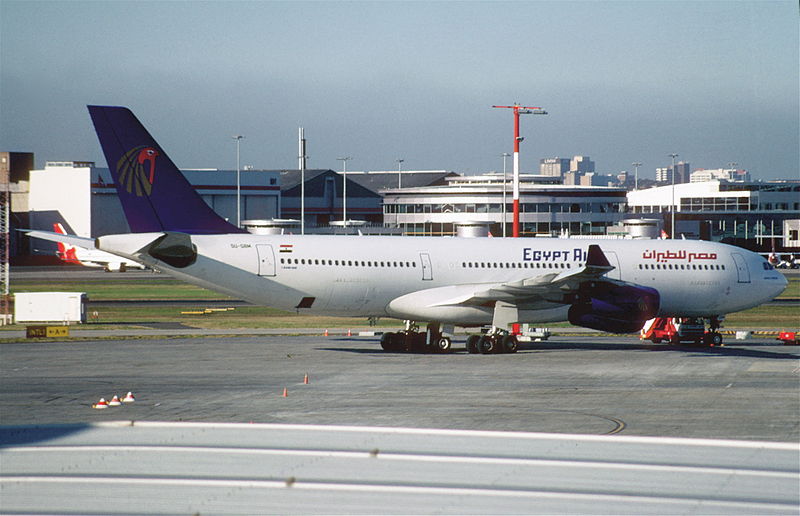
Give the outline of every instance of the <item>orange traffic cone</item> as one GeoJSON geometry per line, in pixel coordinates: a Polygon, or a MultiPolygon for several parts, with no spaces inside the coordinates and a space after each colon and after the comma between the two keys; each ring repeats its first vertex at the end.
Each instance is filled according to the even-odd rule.
{"type": "Polygon", "coordinates": [[[288,397],[288,392],[287,388],[284,388],[283,391],[282,397],[288,397]]]}
{"type": "Polygon", "coordinates": [[[114,395],[110,401],[108,403],[109,406],[119,406],[122,404],[121,403],[118,396],[116,395],[114,395]]]}
{"type": "Polygon", "coordinates": [[[309,384],[309,377],[307,373],[304,375],[304,379],[303,383],[305,384],[309,384]]]}
{"type": "Polygon", "coordinates": [[[329,335],[328,329],[325,329],[324,334],[325,337],[328,337],[329,335]]]}
{"type": "Polygon", "coordinates": [[[122,400],[123,403],[130,403],[135,402],[135,399],[132,393],[132,392],[129,391],[125,397],[122,400]]]}
{"type": "Polygon", "coordinates": [[[98,409],[104,409],[108,408],[108,403],[104,398],[100,398],[100,399],[97,403],[92,405],[93,408],[98,409]]]}
{"type": "Polygon", "coordinates": [[[352,332],[351,329],[348,329],[347,335],[348,337],[352,336],[352,332]]]}

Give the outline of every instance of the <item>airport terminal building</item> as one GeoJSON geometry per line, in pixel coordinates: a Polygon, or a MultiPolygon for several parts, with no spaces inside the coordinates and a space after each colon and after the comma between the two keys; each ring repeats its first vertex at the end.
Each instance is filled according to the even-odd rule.
{"type": "MultiPolygon", "coordinates": [[[[381,190],[384,200],[384,225],[398,225],[407,235],[438,236],[451,236],[457,233],[457,223],[470,222],[487,222],[492,236],[511,236],[513,219],[512,188],[510,177],[505,182],[502,174],[446,177],[444,185],[412,188],[391,188],[381,190]]],[[[625,188],[578,186],[564,186],[559,179],[550,176],[522,175],[520,187],[520,236],[555,236],[566,233],[574,235],[605,235],[609,227],[621,224],[625,216],[627,202],[625,188]]]]}
{"type": "Polygon", "coordinates": [[[676,234],[691,238],[729,242],[749,248],[763,250],[779,250],[796,246],[797,234],[792,232],[800,218],[800,181],[744,182],[730,182],[721,180],[680,184],[673,186],[664,186],[628,192],[628,210],[637,217],[662,218],[665,229],[671,233],[672,206],[675,205],[676,234]]]}

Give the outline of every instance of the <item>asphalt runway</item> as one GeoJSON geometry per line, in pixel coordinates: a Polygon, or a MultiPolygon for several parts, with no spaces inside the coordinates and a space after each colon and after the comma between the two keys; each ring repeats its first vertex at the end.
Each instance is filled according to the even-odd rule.
{"type": "Polygon", "coordinates": [[[376,338],[262,335],[195,338],[0,343],[0,474],[0,512],[79,514],[295,513],[368,514],[383,513],[528,514],[533,513],[796,514],[800,506],[800,387],[800,350],[762,340],[734,341],[721,349],[645,345],[633,338],[555,336],[549,342],[523,344],[514,355],[469,355],[458,340],[455,353],[444,355],[383,353],[376,338]],[[91,404],[132,390],[136,402],[97,411],[91,404]]]}
{"type": "Polygon", "coordinates": [[[794,442],[800,440],[799,349],[762,340],[734,341],[722,348],[697,348],[642,344],[635,338],[585,336],[581,337],[555,337],[546,342],[522,344],[520,352],[512,355],[471,355],[463,352],[463,339],[455,343],[456,352],[448,355],[396,354],[381,351],[377,337],[261,336],[253,337],[164,338],[61,342],[0,343],[0,424],[85,423],[114,420],[363,425],[455,429],[740,439],[794,442]],[[130,391],[137,396],[136,404],[100,411],[90,407],[101,398],[130,391]]]}

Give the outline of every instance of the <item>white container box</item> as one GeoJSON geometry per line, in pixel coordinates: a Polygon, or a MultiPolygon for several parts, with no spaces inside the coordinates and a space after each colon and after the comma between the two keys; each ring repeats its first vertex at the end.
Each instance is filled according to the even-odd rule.
{"type": "Polygon", "coordinates": [[[35,293],[18,293],[14,294],[15,322],[20,323],[40,323],[44,322],[65,323],[86,323],[86,310],[87,294],[82,292],[37,292],[35,293]]]}

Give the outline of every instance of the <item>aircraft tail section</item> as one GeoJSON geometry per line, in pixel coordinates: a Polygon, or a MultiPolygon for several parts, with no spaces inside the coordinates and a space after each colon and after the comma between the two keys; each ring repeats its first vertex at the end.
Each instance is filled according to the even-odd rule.
{"type": "MultiPolygon", "coordinates": [[[[80,264],[80,261],[77,257],[76,249],[74,245],[68,245],[63,242],[59,241],[57,243],[57,250],[56,254],[59,259],[67,263],[80,264]]],[[[67,234],[61,223],[54,223],[53,226],[54,232],[63,235],[67,234]]]]}
{"type": "Polygon", "coordinates": [[[113,178],[131,231],[136,233],[170,231],[198,234],[217,234],[245,232],[223,219],[209,207],[149,133],[130,110],[123,107],[87,106],[113,178]]]}

